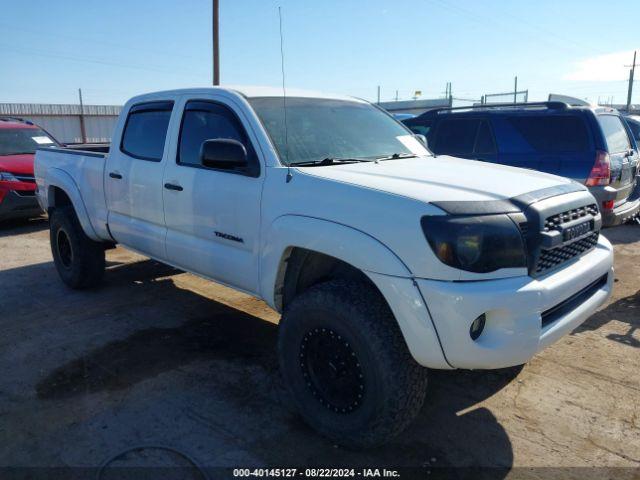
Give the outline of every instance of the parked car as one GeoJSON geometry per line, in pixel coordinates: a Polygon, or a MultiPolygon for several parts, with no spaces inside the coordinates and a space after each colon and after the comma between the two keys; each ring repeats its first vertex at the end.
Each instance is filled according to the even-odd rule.
{"type": "Polygon", "coordinates": [[[59,145],[52,136],[32,123],[18,118],[0,117],[0,221],[15,218],[26,218],[43,214],[35,196],[34,161],[35,152],[38,147],[59,145]]]}
{"type": "Polygon", "coordinates": [[[636,142],[629,128],[615,109],[587,106],[572,106],[559,102],[543,102],[521,105],[503,105],[437,109],[429,111],[418,117],[403,121],[413,132],[426,135],[430,149],[437,155],[444,154],[542,171],[570,178],[587,186],[598,201],[605,226],[617,225],[637,214],[640,209],[640,188],[636,180],[639,158],[636,142]]]}
{"type": "Polygon", "coordinates": [[[426,394],[427,369],[492,369],[522,364],[583,322],[610,297],[613,279],[611,245],[600,233],[601,217],[592,194],[582,185],[554,175],[444,156],[434,158],[407,128],[375,106],[356,98],[288,91],[285,114],[281,89],[204,88],[153,93],[132,98],[124,107],[115,129],[109,154],[58,148],[38,150],[35,167],[39,203],[49,212],[51,248],[59,277],[73,289],[98,285],[105,268],[105,249],[117,243],[153,258],[261,298],[282,315],[279,327],[278,356],[285,383],[305,421],[335,442],[352,447],[376,446],[401,431],[418,414],[426,394]]]}

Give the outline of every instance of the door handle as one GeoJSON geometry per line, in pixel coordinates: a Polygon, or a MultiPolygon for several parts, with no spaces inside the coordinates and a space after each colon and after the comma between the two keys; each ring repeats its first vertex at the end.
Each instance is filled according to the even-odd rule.
{"type": "Polygon", "coordinates": [[[177,185],[169,183],[165,183],[164,186],[167,189],[177,191],[183,191],[183,187],[182,187],[179,185],[177,185]]]}
{"type": "Polygon", "coordinates": [[[110,172],[109,174],[110,178],[117,179],[121,179],[123,178],[121,174],[114,172],[110,172]]]}

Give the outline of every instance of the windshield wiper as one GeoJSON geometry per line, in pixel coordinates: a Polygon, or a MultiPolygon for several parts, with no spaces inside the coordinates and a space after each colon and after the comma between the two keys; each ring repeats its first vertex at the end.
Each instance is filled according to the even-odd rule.
{"type": "Polygon", "coordinates": [[[373,160],[362,159],[360,158],[344,158],[332,157],[328,157],[321,160],[316,160],[299,162],[291,163],[290,166],[325,166],[346,163],[355,163],[368,162],[373,160]]]}
{"type": "Polygon", "coordinates": [[[399,159],[410,158],[414,158],[418,157],[417,155],[409,153],[393,153],[393,154],[376,158],[375,160],[378,161],[394,160],[399,159]]]}

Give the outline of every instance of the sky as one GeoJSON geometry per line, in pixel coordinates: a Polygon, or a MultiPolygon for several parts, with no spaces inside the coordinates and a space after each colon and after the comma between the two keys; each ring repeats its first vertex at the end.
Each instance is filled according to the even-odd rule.
{"type": "MultiPolygon", "coordinates": [[[[378,85],[383,100],[408,99],[421,90],[421,99],[442,97],[448,81],[452,83],[453,97],[476,99],[486,93],[513,91],[515,75],[520,89],[529,89],[529,100],[543,100],[552,92],[596,101],[612,99],[618,103],[626,103],[628,74],[634,49],[640,50],[640,1],[634,0],[481,0],[220,0],[221,83],[229,85],[282,85],[278,8],[282,9],[286,86],[347,94],[376,101],[378,85]]],[[[121,104],[134,95],[156,90],[211,85],[212,78],[211,0],[70,0],[18,2],[14,0],[0,0],[0,102],[77,103],[78,88],[82,88],[85,104],[121,104]]],[[[640,104],[640,68],[633,99],[640,104]]]]}

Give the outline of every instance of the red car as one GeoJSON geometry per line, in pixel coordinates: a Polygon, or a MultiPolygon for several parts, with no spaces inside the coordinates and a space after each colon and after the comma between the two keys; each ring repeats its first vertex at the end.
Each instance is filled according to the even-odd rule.
{"type": "Polygon", "coordinates": [[[42,214],[35,195],[34,164],[35,150],[40,147],[60,146],[49,134],[31,122],[19,119],[0,117],[0,221],[15,218],[26,218],[42,214]]]}

